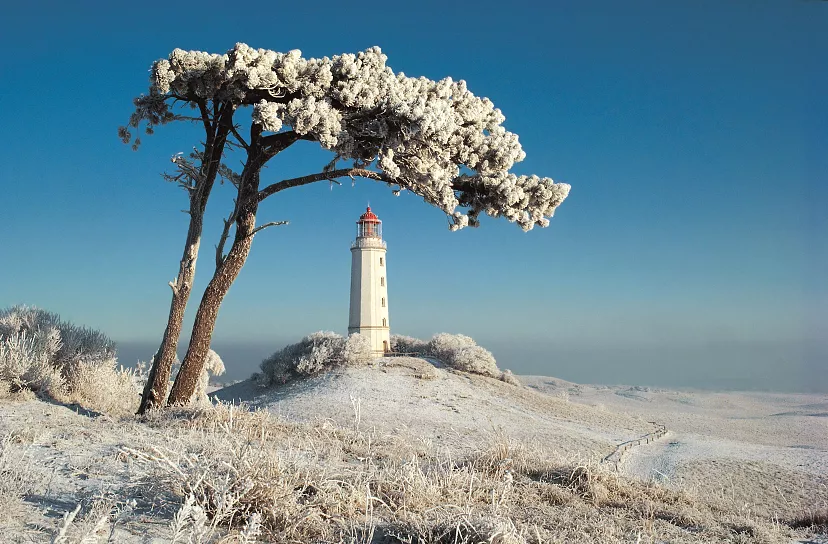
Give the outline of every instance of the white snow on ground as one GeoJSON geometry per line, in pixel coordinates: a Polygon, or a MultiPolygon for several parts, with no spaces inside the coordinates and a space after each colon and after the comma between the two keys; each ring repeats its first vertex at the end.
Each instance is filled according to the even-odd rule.
{"type": "Polygon", "coordinates": [[[82,410],[36,400],[25,402],[0,402],[0,436],[8,436],[9,443],[4,446],[10,453],[12,463],[24,468],[31,481],[31,492],[27,494],[26,503],[35,507],[24,513],[25,529],[7,525],[19,512],[0,512],[0,542],[49,542],[65,514],[80,504],[83,508],[82,515],[89,516],[94,505],[110,505],[124,514],[124,521],[115,523],[109,542],[123,543],[162,544],[168,541],[168,521],[173,511],[159,512],[158,508],[163,502],[159,496],[143,495],[144,487],[139,485],[142,476],[131,460],[118,453],[123,445],[141,449],[147,443],[163,443],[168,439],[155,429],[134,421],[115,423],[110,417],[87,414],[82,410]],[[136,499],[136,503],[128,505],[123,502],[125,493],[136,499]]]}
{"type": "MultiPolygon", "coordinates": [[[[497,433],[523,442],[540,444],[586,461],[598,461],[620,443],[638,438],[654,430],[653,420],[670,429],[664,438],[629,449],[620,464],[621,473],[693,492],[728,498],[745,511],[768,515],[783,505],[827,505],[828,497],[828,395],[693,392],[582,385],[544,377],[520,377],[530,387],[518,388],[493,379],[459,373],[413,358],[380,359],[371,367],[347,369],[265,390],[249,380],[214,392],[217,398],[245,402],[295,421],[332,420],[342,425],[424,441],[461,453],[476,449],[497,433]]],[[[68,407],[34,400],[20,403],[0,402],[0,436],[10,436],[11,461],[25,464],[34,482],[24,530],[5,535],[0,542],[48,542],[64,513],[81,503],[88,506],[113,500],[115,508],[130,512],[115,526],[113,542],[166,542],[170,517],[169,502],[146,492],[145,471],[121,453],[124,448],[142,449],[148,445],[187,440],[184,430],[155,428],[133,420],[118,421],[76,413],[68,407]],[[136,497],[135,505],[121,503],[124,495],[136,497]]],[[[809,542],[828,543],[828,537],[815,536],[809,542]]]]}
{"type": "Polygon", "coordinates": [[[304,421],[331,419],[342,425],[360,425],[362,429],[375,429],[381,433],[407,433],[416,439],[433,441],[460,453],[476,449],[494,434],[500,433],[523,442],[541,444],[566,454],[574,454],[586,460],[597,460],[611,452],[616,443],[638,437],[652,430],[652,425],[641,419],[572,403],[524,388],[520,388],[489,378],[451,371],[417,358],[401,357],[379,359],[370,367],[338,369],[327,374],[265,390],[249,380],[214,393],[215,397],[225,401],[244,402],[255,408],[266,408],[289,420],[304,421]]]}
{"type": "Polygon", "coordinates": [[[785,469],[818,475],[828,475],[828,395],[784,394],[749,392],[717,392],[653,390],[649,388],[616,386],[612,387],[579,385],[570,397],[570,401],[591,405],[602,404],[609,410],[639,416],[665,425],[671,434],[656,442],[635,448],[626,458],[623,471],[644,479],[659,476],[654,470],[669,478],[676,477],[676,468],[686,461],[701,461],[713,459],[727,459],[774,464],[785,469]]]}
{"type": "Polygon", "coordinates": [[[587,385],[575,384],[552,378],[532,376],[520,378],[533,389],[560,396],[566,393],[571,402],[592,406],[601,406],[610,411],[661,423],[667,427],[669,433],[659,440],[632,448],[625,454],[619,466],[621,473],[647,481],[654,480],[671,487],[723,496],[754,511],[771,512],[779,503],[800,502],[822,508],[828,504],[828,395],[745,392],[676,391],[643,387],[587,385]]]}

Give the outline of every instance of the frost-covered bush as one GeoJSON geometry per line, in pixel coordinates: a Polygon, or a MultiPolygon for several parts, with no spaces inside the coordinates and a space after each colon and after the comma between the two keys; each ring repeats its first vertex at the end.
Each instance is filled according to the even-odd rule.
{"type": "Polygon", "coordinates": [[[438,333],[428,342],[428,352],[434,356],[444,360],[445,363],[451,364],[457,351],[466,347],[476,346],[476,342],[470,337],[465,335],[460,334],[438,333]]]}
{"type": "Polygon", "coordinates": [[[338,362],[334,360],[340,358],[344,348],[344,339],[341,335],[328,331],[320,331],[311,334],[302,341],[307,341],[307,346],[309,349],[303,351],[296,362],[295,371],[301,375],[313,375],[322,372],[326,366],[332,366],[338,362]]]}
{"type": "Polygon", "coordinates": [[[428,342],[413,337],[402,335],[391,335],[390,339],[391,351],[397,353],[409,353],[422,354],[428,352],[428,342]]]}
{"type": "Polygon", "coordinates": [[[26,391],[32,391],[54,397],[62,392],[65,384],[59,368],[52,362],[60,343],[59,334],[55,328],[46,330],[24,330],[0,337],[0,380],[11,394],[26,391]]]}
{"type": "Polygon", "coordinates": [[[356,366],[369,363],[374,357],[372,346],[368,337],[355,332],[347,338],[344,345],[342,355],[344,363],[349,366],[356,366]]]}
{"type": "Polygon", "coordinates": [[[62,320],[58,314],[34,307],[16,306],[0,310],[0,339],[9,337],[17,333],[28,331],[33,337],[40,336],[44,337],[57,331],[59,342],[57,350],[48,356],[51,362],[57,365],[65,376],[69,373],[71,366],[82,361],[106,360],[115,356],[115,343],[101,332],[84,326],[78,326],[62,320]]]}
{"type": "MultiPolygon", "coordinates": [[[[438,333],[427,343],[417,339],[408,337],[400,337],[399,345],[414,352],[423,352],[440,360],[449,367],[462,371],[492,377],[516,386],[522,385],[509,370],[501,372],[492,353],[477,344],[471,337],[460,334],[438,333]]],[[[394,346],[394,341],[392,337],[392,346],[394,346]]],[[[396,351],[406,352],[401,349],[396,351]]]]}
{"type": "Polygon", "coordinates": [[[282,384],[298,377],[318,374],[327,369],[343,365],[354,366],[368,363],[373,357],[369,339],[355,332],[347,338],[330,331],[318,331],[307,336],[298,343],[289,345],[276,352],[261,363],[262,374],[260,378],[264,385],[282,384]]]}
{"type": "Polygon", "coordinates": [[[114,357],[116,353],[114,342],[101,332],[84,326],[77,326],[70,323],[61,322],[59,328],[62,346],[57,355],[58,362],[65,367],[85,361],[105,360],[114,357]]]}
{"type": "Polygon", "coordinates": [[[198,384],[193,398],[193,402],[201,404],[209,404],[210,402],[207,392],[211,375],[216,377],[225,373],[225,366],[221,358],[214,350],[210,349],[206,358],[205,365],[200,375],[198,384]]]}
{"type": "Polygon", "coordinates": [[[102,360],[85,360],[74,363],[63,393],[55,398],[60,401],[70,403],[75,403],[94,411],[117,416],[124,416],[132,414],[137,410],[140,399],[140,390],[136,384],[136,370],[120,366],[114,357],[102,360]]]}
{"type": "Polygon", "coordinates": [[[517,377],[513,374],[511,370],[507,369],[501,373],[499,379],[508,384],[520,387],[523,385],[517,377]]]}
{"type": "Polygon", "coordinates": [[[59,329],[61,321],[57,314],[36,308],[24,306],[15,306],[13,307],[0,310],[0,337],[7,337],[15,333],[26,331],[31,331],[55,329],[59,329]]]}
{"type": "Polygon", "coordinates": [[[57,314],[33,307],[17,306],[0,311],[0,381],[10,393],[32,392],[63,402],[74,402],[88,409],[117,415],[132,412],[137,408],[140,390],[136,381],[135,371],[119,367],[116,362],[114,342],[99,331],[63,321],[57,314]]]}
{"type": "Polygon", "coordinates": [[[451,352],[445,360],[449,364],[454,368],[466,372],[499,378],[501,373],[497,366],[495,359],[491,352],[477,345],[471,346],[463,346],[451,352]]]}

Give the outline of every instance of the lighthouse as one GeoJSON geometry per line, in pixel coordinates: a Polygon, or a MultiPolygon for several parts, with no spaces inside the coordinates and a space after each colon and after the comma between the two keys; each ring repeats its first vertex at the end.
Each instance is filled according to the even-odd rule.
{"type": "Polygon", "coordinates": [[[352,260],[351,273],[349,333],[359,333],[369,338],[374,354],[380,356],[390,350],[390,342],[387,282],[386,244],[382,239],[382,223],[369,206],[365,213],[361,215],[357,223],[357,237],[351,245],[352,260]]]}

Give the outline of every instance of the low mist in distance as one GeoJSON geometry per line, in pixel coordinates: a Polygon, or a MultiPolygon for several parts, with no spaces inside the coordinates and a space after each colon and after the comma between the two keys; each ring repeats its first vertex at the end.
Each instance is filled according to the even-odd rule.
{"type": "Polygon", "coordinates": [[[679,389],[692,388],[715,390],[743,390],[828,393],[828,376],[819,371],[820,361],[828,360],[828,348],[815,343],[807,344],[780,341],[759,343],[717,341],[706,344],[662,347],[617,348],[597,347],[561,347],[525,344],[497,343],[487,347],[493,352],[501,368],[510,368],[517,374],[550,376],[578,383],[607,384],[622,384],[679,389]]]}
{"type": "MultiPolygon", "coordinates": [[[[505,341],[487,343],[485,339],[477,339],[482,346],[493,352],[500,368],[509,369],[519,375],[543,375],[583,384],[622,384],[679,389],[736,390],[813,393],[828,393],[828,376],[819,371],[820,361],[828,360],[828,347],[815,343],[772,341],[758,343],[716,341],[705,344],[662,347],[625,347],[557,346],[551,344],[505,341]]],[[[259,370],[261,361],[285,345],[296,342],[300,338],[284,338],[266,342],[245,342],[215,341],[212,346],[226,364],[227,372],[218,380],[228,382],[246,379],[259,370]]],[[[149,342],[118,342],[118,359],[124,366],[132,366],[139,361],[148,362],[159,345],[149,342]]],[[[186,344],[184,340],[178,356],[183,357],[186,344]]]]}

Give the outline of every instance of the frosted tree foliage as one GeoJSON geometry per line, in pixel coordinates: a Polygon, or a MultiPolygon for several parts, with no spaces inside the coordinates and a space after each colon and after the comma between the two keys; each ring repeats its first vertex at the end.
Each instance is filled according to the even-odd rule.
{"type": "MultiPolygon", "coordinates": [[[[504,116],[489,99],[473,96],[463,80],[415,78],[396,72],[386,65],[387,58],[377,46],[360,53],[305,59],[297,49],[286,53],[253,48],[240,43],[223,55],[177,49],[153,65],[149,94],[137,98],[130,126],[136,128],[143,125],[150,134],[156,125],[183,118],[171,110],[170,97],[195,104],[199,100],[217,100],[237,106],[253,106],[253,122],[266,132],[292,131],[302,139],[313,140],[335,153],[335,161],[345,161],[357,168],[372,168],[377,174],[375,178],[419,195],[451,216],[453,229],[477,225],[479,213],[502,216],[528,230],[535,226],[548,227],[548,219],[568,194],[570,186],[545,177],[516,175],[508,171],[525,157],[517,136],[503,128],[504,116]]],[[[125,141],[131,141],[130,129],[123,127],[119,133],[125,141]]],[[[336,175],[332,163],[328,173],[336,175]]]]}

